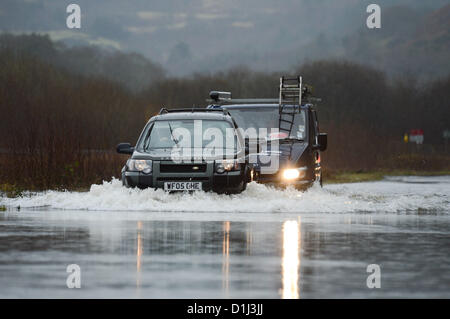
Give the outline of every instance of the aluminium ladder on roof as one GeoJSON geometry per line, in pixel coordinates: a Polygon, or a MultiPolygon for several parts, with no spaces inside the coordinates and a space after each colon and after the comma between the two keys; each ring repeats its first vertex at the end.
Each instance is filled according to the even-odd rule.
{"type": "MultiPolygon", "coordinates": [[[[303,77],[299,76],[292,78],[283,77],[280,78],[279,97],[279,131],[286,133],[288,137],[290,137],[293,126],[295,118],[295,114],[299,113],[302,100],[302,78],[303,77]]],[[[289,159],[291,158],[292,148],[292,142],[289,149],[289,159]]]]}

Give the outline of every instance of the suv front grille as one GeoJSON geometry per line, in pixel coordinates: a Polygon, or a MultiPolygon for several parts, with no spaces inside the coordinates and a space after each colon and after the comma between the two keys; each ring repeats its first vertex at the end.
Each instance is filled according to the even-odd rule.
{"type": "Polygon", "coordinates": [[[160,164],[160,172],[163,173],[185,173],[206,172],[207,165],[205,164],[160,164]]]}

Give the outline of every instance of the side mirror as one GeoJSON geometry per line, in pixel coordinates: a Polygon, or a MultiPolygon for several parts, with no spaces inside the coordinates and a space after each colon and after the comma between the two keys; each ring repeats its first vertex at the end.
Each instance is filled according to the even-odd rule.
{"type": "Polygon", "coordinates": [[[318,138],[319,150],[321,151],[325,151],[327,148],[327,133],[319,133],[318,138]]]}
{"type": "Polygon", "coordinates": [[[134,151],[134,147],[132,147],[130,143],[121,143],[116,146],[117,153],[124,154],[132,154],[134,151]]]}

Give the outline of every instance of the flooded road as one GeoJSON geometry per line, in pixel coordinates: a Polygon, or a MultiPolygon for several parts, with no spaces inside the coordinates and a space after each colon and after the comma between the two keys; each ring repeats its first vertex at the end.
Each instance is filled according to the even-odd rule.
{"type": "Polygon", "coordinates": [[[32,194],[16,199],[0,198],[0,205],[7,205],[7,210],[0,213],[0,298],[399,298],[450,298],[450,177],[392,177],[380,182],[329,185],[302,193],[294,190],[277,190],[261,185],[251,184],[245,193],[234,196],[201,193],[191,194],[166,194],[161,191],[123,189],[117,181],[92,186],[90,192],[48,192],[32,194]],[[79,265],[81,289],[67,289],[67,265],[79,265]],[[381,288],[368,289],[367,282],[369,264],[379,264],[381,288]]]}

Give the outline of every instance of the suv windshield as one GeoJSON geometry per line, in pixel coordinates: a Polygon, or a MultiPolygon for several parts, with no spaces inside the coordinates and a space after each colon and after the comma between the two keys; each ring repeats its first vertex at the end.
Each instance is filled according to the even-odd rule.
{"type": "Polygon", "coordinates": [[[246,130],[250,128],[255,128],[258,133],[260,128],[267,128],[268,139],[281,138],[292,138],[304,140],[306,136],[305,125],[305,111],[301,109],[299,113],[295,114],[294,121],[290,136],[287,136],[287,134],[281,133],[277,135],[271,135],[270,133],[272,128],[279,128],[279,112],[278,107],[243,107],[241,108],[229,108],[227,109],[236,122],[238,126],[246,130]]]}
{"type": "Polygon", "coordinates": [[[178,147],[193,148],[197,147],[208,148],[219,148],[236,150],[237,146],[237,139],[235,135],[233,126],[228,121],[212,120],[159,120],[152,123],[146,131],[138,144],[138,149],[144,152],[153,149],[160,149],[178,147]]]}

